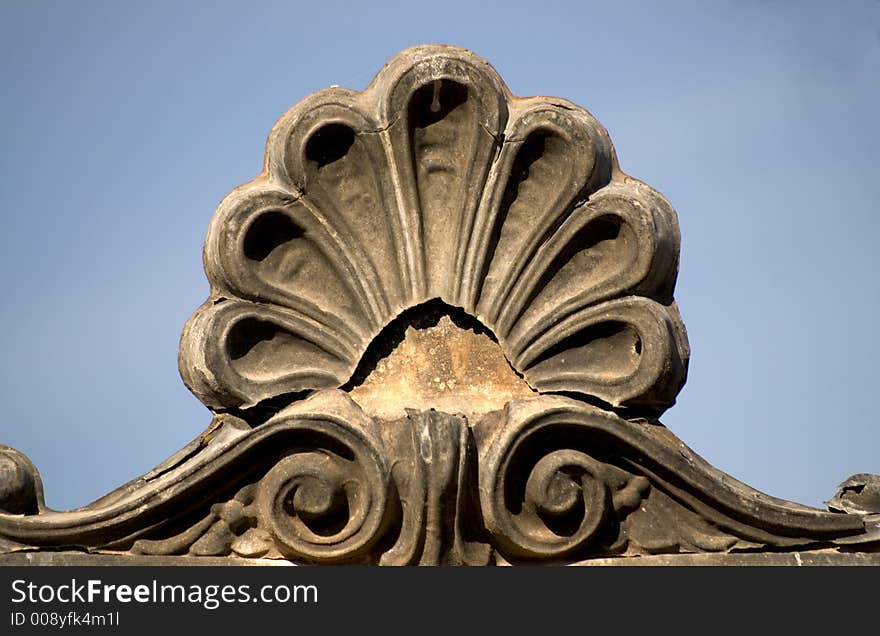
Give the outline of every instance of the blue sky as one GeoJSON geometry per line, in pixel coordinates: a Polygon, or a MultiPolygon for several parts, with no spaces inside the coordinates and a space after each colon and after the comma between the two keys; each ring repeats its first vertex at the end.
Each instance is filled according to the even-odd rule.
{"type": "Polygon", "coordinates": [[[413,44],[444,43],[467,47],[490,61],[517,95],[545,94],[563,96],[591,110],[612,135],[623,170],[662,191],[679,213],[683,244],[677,297],[693,350],[688,383],[663,423],[717,467],[769,494],[820,507],[853,472],[880,472],[880,432],[874,402],[880,382],[880,339],[876,335],[880,293],[880,122],[880,2],[433,2],[18,2],[0,4],[0,216],[0,356],[0,441],[26,452],[42,471],[49,506],[78,507],[152,468],[208,426],[210,414],[186,389],[177,374],[177,344],[184,321],[209,293],[201,264],[202,242],[215,206],[228,191],[260,171],[266,134],[279,115],[304,96],[331,83],[362,90],[388,57],[413,44]]]}

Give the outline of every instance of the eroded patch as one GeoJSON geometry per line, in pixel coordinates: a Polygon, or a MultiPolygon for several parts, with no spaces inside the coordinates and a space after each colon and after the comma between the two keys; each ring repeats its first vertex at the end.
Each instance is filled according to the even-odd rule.
{"type": "Polygon", "coordinates": [[[371,350],[366,353],[362,364],[347,387],[351,396],[367,413],[385,419],[397,418],[405,414],[405,409],[435,410],[463,414],[472,422],[480,415],[503,408],[510,399],[533,396],[535,392],[511,367],[491,333],[477,321],[458,310],[437,301],[406,311],[377,337],[371,350]]]}

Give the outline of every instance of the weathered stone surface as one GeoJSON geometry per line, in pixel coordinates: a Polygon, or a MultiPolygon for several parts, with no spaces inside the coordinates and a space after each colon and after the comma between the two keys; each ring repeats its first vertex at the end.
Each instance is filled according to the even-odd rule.
{"type": "Polygon", "coordinates": [[[451,47],[418,47],[394,57],[363,94],[335,87],[308,97],[282,117],[269,135],[264,173],[231,193],[219,206],[206,239],[205,264],[212,295],[188,321],[181,343],[180,370],[186,384],[211,409],[247,408],[292,393],[345,385],[375,336],[403,311],[435,298],[465,311],[493,332],[506,358],[535,390],[576,392],[615,405],[665,410],[684,383],[689,353],[684,330],[672,297],[678,261],[679,235],[674,210],[658,192],[620,172],[608,133],[586,110],[559,98],[514,98],[489,64],[469,52],[451,47]]]}
{"type": "Polygon", "coordinates": [[[38,501],[42,499],[42,487],[37,470],[26,456],[14,449],[0,444],[0,511],[15,514],[32,514],[38,512],[38,501]]]}
{"type": "MultiPolygon", "coordinates": [[[[825,549],[812,551],[739,553],[681,554],[667,554],[625,559],[617,558],[595,558],[571,564],[578,567],[601,566],[633,566],[637,567],[660,566],[670,567],[721,566],[773,567],[784,566],[806,567],[811,566],[880,566],[880,552],[847,552],[836,549],[825,549]]],[[[21,552],[0,554],[0,566],[23,566],[27,565],[52,566],[287,566],[296,565],[287,561],[256,559],[215,557],[166,556],[161,557],[124,554],[105,554],[74,552],[21,552]]]]}
{"type": "Polygon", "coordinates": [[[879,524],[873,517],[825,512],[762,495],[707,465],[659,424],[629,420],[567,397],[541,396],[513,400],[470,426],[465,417],[434,411],[411,411],[395,421],[370,418],[345,392],[331,388],[291,405],[258,427],[250,428],[242,420],[226,415],[176,462],[76,512],[61,513],[45,510],[34,516],[0,516],[0,531],[10,550],[41,546],[160,556],[253,557],[308,563],[412,564],[571,563],[594,557],[756,550],[814,550],[835,546],[878,545],[879,524]]]}
{"type": "Polygon", "coordinates": [[[835,512],[869,514],[875,514],[880,515],[880,476],[862,473],[851,476],[842,483],[834,497],[827,502],[828,509],[835,512]]]}
{"type": "Polygon", "coordinates": [[[346,387],[351,387],[350,396],[370,415],[390,420],[404,416],[407,410],[436,410],[465,415],[471,422],[488,413],[502,408],[512,399],[538,395],[511,367],[491,333],[474,319],[441,303],[430,303],[405,312],[382,331],[374,342],[380,345],[381,350],[368,349],[358,369],[346,387]]]}
{"type": "Polygon", "coordinates": [[[880,538],[874,475],[846,483],[827,512],[766,496],[722,473],[697,456],[655,419],[672,404],[686,377],[689,349],[673,295],[680,242],[675,213],[661,195],[620,171],[607,132],[582,108],[554,97],[515,98],[485,60],[453,47],[417,47],[394,57],[363,94],[335,87],[308,97],[282,117],[269,135],[264,172],[223,199],[209,228],[204,259],[212,294],[184,326],[179,362],[185,384],[215,413],[209,429],[158,468],[77,511],[47,510],[38,473],[28,460],[14,449],[0,448],[0,562],[75,563],[92,558],[108,563],[499,564],[876,564],[880,538]]]}
{"type": "Polygon", "coordinates": [[[136,555],[125,553],[108,554],[70,551],[21,551],[0,554],[0,566],[70,566],[74,567],[89,566],[288,566],[295,565],[288,561],[263,559],[216,557],[165,556],[160,557],[136,555]]]}

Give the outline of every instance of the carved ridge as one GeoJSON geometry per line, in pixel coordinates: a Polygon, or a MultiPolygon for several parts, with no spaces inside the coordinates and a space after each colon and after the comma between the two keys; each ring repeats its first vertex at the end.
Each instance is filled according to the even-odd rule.
{"type": "Polygon", "coordinates": [[[80,510],[62,513],[47,510],[41,500],[31,515],[0,514],[0,534],[21,549],[33,546],[147,554],[232,555],[289,559],[303,563],[470,564],[533,562],[568,563],[599,556],[744,550],[767,547],[786,549],[872,542],[863,516],[819,511],[762,495],[712,468],[656,424],[638,424],[568,398],[547,396],[515,400],[471,426],[461,416],[411,411],[403,421],[385,422],[368,417],[344,392],[329,389],[283,411],[262,426],[251,429],[235,418],[221,415],[215,427],[180,460],[80,510]]]}
{"type": "Polygon", "coordinates": [[[186,384],[214,412],[247,407],[286,394],[344,385],[375,335],[404,310],[436,298],[464,310],[493,330],[509,361],[540,391],[570,391],[593,396],[612,405],[634,405],[661,411],[671,405],[684,380],[689,355],[684,328],[671,300],[677,266],[678,234],[675,212],[658,193],[620,172],[608,134],[588,112],[564,100],[542,97],[514,98],[490,65],[471,53],[450,47],[422,47],[406,51],[386,66],[363,93],[333,88],[314,94],[284,114],[269,135],[264,172],[221,202],[206,239],[205,266],[213,299],[256,301],[248,310],[258,319],[233,332],[223,325],[228,309],[209,301],[196,310],[181,340],[180,370],[186,384]],[[582,372],[567,375],[547,367],[530,375],[528,363],[577,333],[600,337],[590,347],[606,350],[614,345],[589,326],[602,319],[602,302],[629,302],[629,314],[616,316],[641,333],[632,355],[645,360],[637,377],[620,373],[614,381],[595,381],[603,366],[575,346],[567,356],[586,366],[582,372]],[[224,357],[230,334],[250,343],[234,364],[224,357]],[[260,346],[267,331],[285,350],[260,346]],[[671,328],[647,328],[649,320],[676,324],[671,328]],[[637,303],[640,296],[659,302],[655,309],[637,303]],[[584,234],[591,224],[599,228],[595,241],[584,234]],[[618,234],[603,234],[612,218],[618,234]],[[548,285],[565,293],[541,293],[548,285]]]}
{"type": "Polygon", "coordinates": [[[864,519],[811,509],[761,494],[713,468],[679,442],[659,442],[650,430],[658,425],[637,425],[571,399],[548,397],[510,402],[505,426],[481,452],[481,501],[489,530],[509,556],[548,559],[568,556],[586,548],[595,554],[644,554],[685,551],[722,551],[766,546],[783,547],[817,544],[864,533],[864,519]],[[572,512],[585,489],[579,530],[556,535],[540,520],[541,505],[557,516],[572,512]],[[511,478],[518,480],[521,511],[511,517],[509,484],[511,478]],[[532,468],[517,462],[517,456],[535,452],[530,446],[541,449],[532,468]],[[609,516],[617,518],[597,545],[590,545],[609,516]],[[588,476],[589,487],[578,486],[571,474],[574,467],[588,476]],[[554,477],[555,496],[533,484],[538,477],[546,484],[554,477]],[[659,518],[661,523],[649,523],[650,517],[659,518]],[[544,500],[535,495],[544,491],[544,500]]]}

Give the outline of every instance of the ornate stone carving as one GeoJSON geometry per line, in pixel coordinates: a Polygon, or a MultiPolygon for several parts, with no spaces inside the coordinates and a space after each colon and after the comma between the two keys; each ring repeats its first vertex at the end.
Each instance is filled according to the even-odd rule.
{"type": "Polygon", "coordinates": [[[345,385],[372,340],[402,311],[434,298],[464,310],[492,330],[509,362],[537,391],[565,391],[594,396],[612,405],[646,407],[661,411],[672,403],[684,381],[689,353],[684,330],[672,297],[678,261],[679,235],[674,211],[659,193],[620,172],[607,131],[585,110],[560,98],[514,98],[488,63],[465,51],[442,46],[408,50],[389,62],[363,94],[335,87],[309,96],[282,117],[269,135],[264,172],[231,193],[221,204],[210,226],[205,249],[205,267],[212,295],[187,323],[181,343],[180,370],[186,384],[211,409],[247,408],[286,394],[345,385]]]}
{"type": "MultiPolygon", "coordinates": [[[[39,494],[28,505],[41,514],[0,516],[0,531],[10,548],[31,546],[72,547],[147,555],[240,556],[314,563],[414,564],[563,563],[598,557],[769,548],[815,548],[871,540],[861,515],[823,512],[765,496],[712,469],[658,424],[630,421],[567,397],[545,396],[513,400],[471,427],[463,417],[434,411],[411,411],[400,420],[380,422],[366,415],[344,392],[330,388],[294,404],[255,429],[229,415],[218,416],[213,428],[168,464],[79,511],[63,513],[46,510],[39,494]]],[[[30,482],[40,484],[36,472],[27,472],[30,482]]]]}
{"type": "Polygon", "coordinates": [[[205,244],[205,267],[212,293],[184,326],[179,362],[185,384],[215,413],[206,432],[155,470],[75,512],[47,510],[37,469],[17,450],[0,449],[0,552],[48,548],[162,557],[172,555],[386,565],[568,563],[656,554],[877,547],[880,531],[876,511],[848,491],[835,499],[848,514],[818,510],[763,495],[709,466],[656,421],[684,384],[690,350],[673,296],[680,241],[675,213],[662,195],[620,171],[609,136],[586,110],[558,98],[514,98],[489,64],[467,51],[449,47],[418,47],[395,56],[362,94],[335,87],[309,96],[282,117],[269,135],[264,172],[223,199],[211,224],[205,244]]]}

